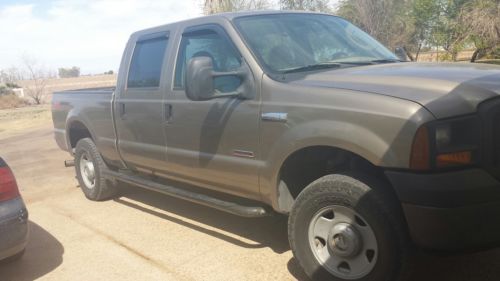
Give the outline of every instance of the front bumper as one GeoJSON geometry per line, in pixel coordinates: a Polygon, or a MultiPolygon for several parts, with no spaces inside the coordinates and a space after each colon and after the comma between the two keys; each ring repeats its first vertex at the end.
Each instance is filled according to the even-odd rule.
{"type": "Polygon", "coordinates": [[[393,186],[401,202],[411,237],[417,245],[427,249],[457,251],[468,250],[477,250],[500,245],[500,181],[483,170],[479,169],[468,169],[459,171],[431,174],[421,174],[397,171],[386,171],[386,175],[393,186]]]}
{"type": "Polygon", "coordinates": [[[28,239],[28,213],[21,197],[4,202],[0,202],[0,260],[2,260],[12,256],[22,251],[26,246],[28,239]]]}

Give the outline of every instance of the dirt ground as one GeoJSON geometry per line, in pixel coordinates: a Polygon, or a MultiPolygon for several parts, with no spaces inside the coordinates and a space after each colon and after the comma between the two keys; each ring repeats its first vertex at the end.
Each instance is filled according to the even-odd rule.
{"type": "Polygon", "coordinates": [[[26,131],[26,129],[35,128],[42,126],[46,126],[52,122],[50,109],[50,105],[42,105],[38,106],[33,106],[9,109],[0,109],[0,138],[4,138],[7,136],[13,135],[17,133],[21,133],[26,131]]]}
{"type": "MultiPolygon", "coordinates": [[[[0,281],[35,280],[295,280],[307,280],[290,251],[287,240],[285,217],[272,217],[257,219],[246,219],[136,188],[122,186],[120,196],[113,200],[102,202],[92,202],[86,199],[77,186],[73,168],[64,168],[63,161],[70,158],[68,154],[59,150],[53,139],[50,118],[36,122],[23,115],[15,121],[2,121],[2,116],[12,116],[0,110],[0,155],[12,166],[30,213],[31,236],[25,256],[18,262],[0,266],[0,281]],[[4,124],[15,124],[11,128],[4,124]]],[[[449,257],[421,255],[413,281],[431,280],[476,281],[500,280],[500,249],[481,253],[449,257]]]]}

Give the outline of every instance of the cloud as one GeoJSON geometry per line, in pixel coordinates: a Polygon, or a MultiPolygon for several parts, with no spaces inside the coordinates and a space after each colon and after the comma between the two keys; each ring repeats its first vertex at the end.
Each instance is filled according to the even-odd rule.
{"type": "Polygon", "coordinates": [[[51,68],[77,66],[81,67],[83,73],[99,73],[110,69],[117,70],[125,43],[132,32],[145,28],[177,21],[198,16],[202,13],[199,0],[165,0],[161,1],[147,0],[56,0],[52,1],[35,1],[31,4],[15,4],[0,6],[0,37],[2,41],[0,48],[0,69],[19,65],[21,55],[27,54],[36,58],[51,68]]]}

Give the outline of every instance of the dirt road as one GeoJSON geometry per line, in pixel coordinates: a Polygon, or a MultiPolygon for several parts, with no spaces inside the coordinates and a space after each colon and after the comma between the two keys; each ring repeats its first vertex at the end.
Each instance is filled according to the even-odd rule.
{"type": "MultiPolygon", "coordinates": [[[[30,213],[31,236],[25,256],[18,262],[7,265],[0,265],[0,281],[36,280],[201,280],[307,280],[293,258],[288,246],[286,230],[286,217],[275,217],[256,219],[241,218],[146,191],[123,186],[120,197],[107,202],[93,202],[86,200],[76,185],[73,168],[63,168],[63,160],[70,158],[66,153],[60,151],[54,143],[50,123],[14,135],[0,136],[0,154],[12,166],[30,213]]],[[[472,281],[500,280],[500,249],[483,253],[456,257],[421,257],[421,262],[413,279],[431,281],[435,280],[472,281]]]]}

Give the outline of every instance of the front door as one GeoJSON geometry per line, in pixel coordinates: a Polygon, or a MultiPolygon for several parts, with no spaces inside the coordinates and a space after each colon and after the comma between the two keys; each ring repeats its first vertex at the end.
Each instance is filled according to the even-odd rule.
{"type": "MultiPolygon", "coordinates": [[[[188,29],[183,33],[177,58],[173,89],[167,96],[165,102],[171,106],[171,121],[166,125],[167,151],[167,159],[169,167],[169,177],[232,194],[259,197],[258,178],[259,136],[258,132],[259,120],[259,100],[244,100],[236,98],[222,98],[205,101],[189,101],[185,92],[185,74],[187,62],[193,57],[202,56],[211,58],[214,66],[214,71],[224,72],[238,69],[242,62],[242,57],[223,29],[215,24],[188,29]]],[[[235,76],[214,77],[214,84],[217,92],[222,94],[234,91],[241,83],[240,79],[235,76]]]]}

